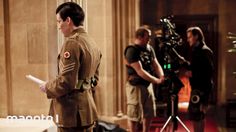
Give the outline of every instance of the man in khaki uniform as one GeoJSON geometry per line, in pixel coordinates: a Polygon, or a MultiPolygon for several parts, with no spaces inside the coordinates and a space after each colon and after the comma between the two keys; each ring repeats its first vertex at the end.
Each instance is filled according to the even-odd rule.
{"type": "Polygon", "coordinates": [[[57,8],[56,12],[58,27],[64,35],[66,39],[58,56],[58,75],[55,79],[44,84],[40,86],[40,89],[46,93],[48,98],[52,99],[50,110],[50,115],[54,116],[54,122],[56,115],[60,119],[56,122],[59,132],[63,131],[69,132],[86,131],[90,131],[94,123],[97,119],[97,112],[95,104],[92,96],[92,92],[91,88],[95,86],[98,79],[98,70],[101,58],[101,54],[97,47],[95,48],[96,43],[92,40],[81,26],[83,22],[84,18],[84,13],[81,7],[75,3],[71,2],[68,2],[61,5],[57,8]]]}

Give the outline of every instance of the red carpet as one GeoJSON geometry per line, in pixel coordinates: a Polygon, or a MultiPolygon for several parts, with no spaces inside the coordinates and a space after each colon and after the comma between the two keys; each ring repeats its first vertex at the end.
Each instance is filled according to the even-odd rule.
{"type": "MultiPolygon", "coordinates": [[[[206,117],[205,132],[218,132],[217,128],[217,124],[215,120],[214,121],[213,117],[208,116],[206,117]]],[[[151,125],[150,132],[159,132],[166,121],[168,119],[154,118],[151,125]]],[[[179,117],[184,123],[190,131],[191,132],[193,132],[193,127],[191,121],[188,120],[185,111],[184,113],[180,113],[179,116],[179,117]]],[[[186,132],[186,131],[179,122],[178,124],[178,130],[177,128],[176,132],[186,132]]]]}

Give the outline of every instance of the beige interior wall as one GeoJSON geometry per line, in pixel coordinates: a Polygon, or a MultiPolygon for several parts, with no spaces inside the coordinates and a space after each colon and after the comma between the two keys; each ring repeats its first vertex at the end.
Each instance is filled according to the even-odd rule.
{"type": "Polygon", "coordinates": [[[114,97],[116,93],[114,88],[113,87],[113,80],[112,80],[114,75],[113,70],[113,63],[112,65],[113,59],[112,50],[114,45],[112,45],[113,40],[112,37],[112,30],[113,32],[112,23],[112,0],[107,1],[105,0],[87,1],[87,25],[88,23],[87,29],[88,33],[94,38],[102,53],[102,60],[100,68],[100,80],[99,85],[100,87],[96,90],[97,100],[97,105],[101,115],[111,115],[115,114],[114,105],[113,107],[114,97]]]}
{"type": "MultiPolygon", "coordinates": [[[[31,82],[25,78],[25,75],[31,74],[42,79],[46,80],[48,76],[48,44],[48,37],[55,37],[55,35],[48,36],[48,32],[47,9],[47,0],[36,0],[32,1],[24,0],[19,1],[17,0],[9,0],[9,4],[10,34],[10,43],[11,68],[7,69],[11,71],[12,76],[11,80],[12,84],[11,90],[12,88],[12,114],[17,115],[26,115],[24,114],[34,115],[47,114],[48,110],[48,106],[49,100],[46,99],[45,94],[41,93],[37,85],[31,82]],[[29,4],[31,6],[25,6],[29,4]]],[[[54,22],[54,14],[50,19],[54,22]]]]}
{"type": "Polygon", "coordinates": [[[7,114],[7,91],[6,86],[7,88],[6,77],[6,73],[5,56],[5,43],[4,34],[5,36],[4,29],[4,20],[3,15],[4,11],[3,4],[3,0],[0,0],[0,85],[1,83],[0,88],[0,92],[1,90],[0,95],[0,117],[8,115],[7,114]]]}
{"type": "MultiPolygon", "coordinates": [[[[0,110],[1,118],[7,115],[39,115],[48,113],[49,105],[49,101],[44,94],[40,91],[38,86],[25,78],[25,75],[31,74],[44,80],[46,80],[50,77],[49,75],[55,74],[55,59],[52,58],[57,56],[57,51],[56,47],[57,43],[57,34],[55,16],[56,1],[50,0],[36,0],[32,1],[24,0],[4,0],[5,3],[4,8],[0,8],[5,10],[4,17],[10,21],[6,24],[5,22],[5,30],[3,31],[1,27],[0,43],[1,47],[1,72],[0,78],[1,84],[1,101],[0,110]],[[6,86],[7,81],[6,78],[6,72],[8,73],[9,81],[10,85],[6,86]],[[4,33],[8,33],[4,42],[2,37],[4,33]],[[7,47],[8,52],[4,52],[4,46],[8,46],[7,47]],[[8,62],[6,63],[4,62],[7,55],[8,62]]],[[[2,17],[0,17],[0,26],[3,27],[2,17]]],[[[0,5],[2,7],[2,0],[0,5]]]]}

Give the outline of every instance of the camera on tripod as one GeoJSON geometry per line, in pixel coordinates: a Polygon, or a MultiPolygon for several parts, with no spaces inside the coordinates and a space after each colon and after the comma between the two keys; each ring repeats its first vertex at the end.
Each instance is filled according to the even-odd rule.
{"type": "Polygon", "coordinates": [[[173,18],[172,14],[171,16],[163,17],[160,19],[160,23],[162,26],[163,35],[162,36],[162,42],[166,44],[168,46],[174,47],[182,45],[182,40],[179,34],[177,32],[176,34],[175,28],[175,24],[171,23],[171,19],[173,19],[173,18]]]}
{"type": "MultiPolygon", "coordinates": [[[[156,38],[159,42],[159,51],[157,51],[158,55],[158,60],[160,63],[164,71],[165,76],[165,80],[164,84],[160,87],[167,89],[168,93],[167,102],[167,113],[169,116],[168,120],[166,122],[161,130],[161,132],[163,132],[167,126],[167,124],[171,121],[173,125],[172,129],[177,131],[178,123],[177,124],[178,120],[184,128],[189,132],[189,130],[183,123],[178,116],[178,94],[180,90],[184,85],[180,79],[179,78],[179,72],[181,67],[189,66],[189,64],[176,50],[177,47],[182,45],[182,40],[180,36],[175,30],[175,25],[171,23],[171,18],[172,20],[173,16],[166,16],[168,17],[163,17],[160,19],[160,23],[162,28],[162,35],[156,38]]],[[[158,92],[160,96],[160,93],[163,95],[165,93],[158,92]]]]}
{"type": "Polygon", "coordinates": [[[182,40],[180,36],[175,30],[175,23],[174,25],[171,21],[173,18],[172,14],[171,16],[163,17],[160,20],[161,29],[162,35],[158,37],[157,38],[160,44],[159,45],[159,51],[157,51],[158,55],[158,60],[160,63],[163,69],[165,74],[165,79],[166,77],[164,84],[160,87],[164,87],[169,89],[170,94],[178,94],[178,93],[183,86],[184,86],[179,78],[178,79],[179,70],[182,66],[186,66],[189,64],[188,63],[176,50],[177,47],[182,45],[182,40]]]}

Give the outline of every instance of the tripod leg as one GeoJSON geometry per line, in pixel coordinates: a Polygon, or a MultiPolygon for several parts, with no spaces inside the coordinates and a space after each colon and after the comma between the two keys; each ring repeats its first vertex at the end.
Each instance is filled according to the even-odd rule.
{"type": "Polygon", "coordinates": [[[168,120],[166,121],[160,132],[163,132],[170,121],[172,117],[173,116],[169,116],[168,120]]]}
{"type": "Polygon", "coordinates": [[[191,132],[190,131],[180,119],[177,115],[176,118],[185,129],[187,132],[191,132]]]}

